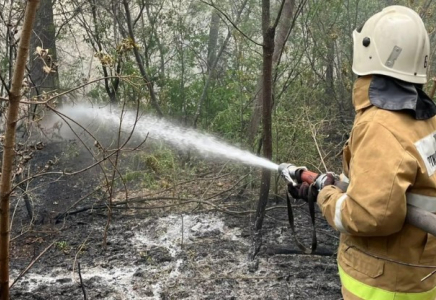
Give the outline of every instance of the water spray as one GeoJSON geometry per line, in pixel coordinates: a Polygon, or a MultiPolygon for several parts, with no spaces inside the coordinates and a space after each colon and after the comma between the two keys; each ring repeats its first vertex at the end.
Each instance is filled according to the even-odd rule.
{"type": "MultiPolygon", "coordinates": [[[[224,158],[243,163],[248,165],[257,166],[277,171],[278,165],[264,158],[259,157],[246,150],[243,150],[224,142],[209,134],[203,133],[193,129],[178,126],[161,118],[149,115],[143,115],[136,118],[136,113],[129,111],[124,111],[122,117],[122,121],[121,126],[123,131],[130,132],[134,127],[134,134],[143,139],[147,137],[153,140],[162,141],[174,146],[181,150],[194,150],[203,157],[208,158],[224,158]]],[[[74,106],[64,106],[60,111],[76,121],[83,120],[89,122],[97,122],[103,125],[116,126],[120,125],[120,120],[121,112],[106,107],[104,108],[88,107],[80,105],[74,106]]]]}
{"type": "MultiPolygon", "coordinates": [[[[305,167],[298,167],[292,164],[276,164],[264,158],[259,157],[248,151],[240,149],[219,140],[214,136],[191,129],[177,126],[163,119],[148,115],[142,115],[137,118],[135,113],[128,111],[123,112],[121,126],[123,131],[130,132],[134,127],[134,134],[144,139],[147,137],[168,143],[182,150],[187,150],[191,149],[195,150],[202,156],[206,158],[225,158],[243,163],[248,165],[257,166],[277,171],[285,180],[289,184],[297,185],[306,182],[310,184],[316,184],[320,179],[323,174],[318,174],[310,171],[305,167]]],[[[121,112],[107,108],[95,108],[78,105],[76,106],[64,106],[61,110],[63,113],[75,120],[96,121],[109,126],[118,126],[120,123],[120,118],[121,112]]],[[[436,215],[414,206],[408,205],[406,220],[409,223],[435,236],[436,236],[436,215]]]]}

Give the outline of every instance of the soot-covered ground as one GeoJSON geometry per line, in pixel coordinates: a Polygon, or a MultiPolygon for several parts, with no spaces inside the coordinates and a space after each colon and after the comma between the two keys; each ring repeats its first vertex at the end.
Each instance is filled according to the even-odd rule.
{"type": "MultiPolygon", "coordinates": [[[[202,177],[202,183],[198,181],[187,182],[170,198],[168,193],[145,196],[144,190],[130,191],[131,202],[112,210],[106,245],[102,245],[108,218],[108,210],[100,208],[98,200],[99,191],[93,192],[101,182],[101,169],[93,168],[85,172],[71,177],[48,176],[35,178],[28,187],[35,210],[35,218],[31,226],[23,203],[18,193],[13,199],[12,207],[14,216],[11,249],[11,282],[15,280],[24,269],[42,253],[31,268],[11,287],[11,298],[24,300],[91,299],[313,299],[337,300],[341,298],[335,254],[338,239],[336,235],[317,212],[318,242],[322,255],[291,254],[297,249],[290,233],[283,201],[268,203],[268,213],[263,226],[263,245],[254,262],[247,259],[251,243],[251,229],[254,213],[229,214],[218,210],[216,206],[238,212],[254,210],[257,199],[256,194],[248,192],[240,196],[228,187],[236,183],[232,176],[208,180],[214,177],[213,173],[202,177]],[[220,195],[201,202],[192,201],[181,206],[172,206],[176,201],[172,199],[191,193],[196,188],[202,196],[210,189],[220,195]],[[71,215],[61,215],[71,206],[76,213],[71,215]]],[[[70,140],[54,143],[48,143],[33,156],[32,168],[43,167],[49,160],[60,159],[52,169],[67,170],[77,170],[90,164],[90,158],[70,140]]],[[[310,224],[305,205],[297,204],[295,210],[297,231],[305,245],[310,245],[310,224]]]]}

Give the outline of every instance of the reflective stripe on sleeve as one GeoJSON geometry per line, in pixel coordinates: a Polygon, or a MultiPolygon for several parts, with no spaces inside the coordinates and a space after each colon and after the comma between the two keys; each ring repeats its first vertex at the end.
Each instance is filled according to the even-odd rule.
{"type": "Polygon", "coordinates": [[[347,197],[347,194],[343,194],[337,201],[335,207],[335,211],[334,222],[336,229],[343,233],[347,233],[342,223],[342,219],[341,214],[342,203],[344,202],[347,197]]]}
{"type": "Polygon", "coordinates": [[[436,297],[436,287],[428,291],[419,293],[407,293],[393,292],[382,289],[375,287],[370,286],[355,279],[349,275],[345,273],[343,269],[338,265],[339,273],[342,285],[347,290],[351,293],[360,298],[366,300],[375,300],[373,299],[382,300],[434,300],[436,297]]]}
{"type": "Polygon", "coordinates": [[[406,193],[407,203],[414,206],[425,210],[429,212],[434,213],[436,212],[436,197],[429,196],[416,194],[414,193],[406,193]]]}

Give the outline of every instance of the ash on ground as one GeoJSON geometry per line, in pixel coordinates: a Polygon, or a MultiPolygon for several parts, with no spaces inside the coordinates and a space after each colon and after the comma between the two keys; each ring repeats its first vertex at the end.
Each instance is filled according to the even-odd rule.
{"type": "MultiPolygon", "coordinates": [[[[94,168],[76,176],[65,178],[41,178],[33,183],[38,187],[34,193],[35,220],[30,227],[25,207],[20,197],[15,197],[13,204],[15,211],[11,247],[11,283],[40,253],[44,252],[30,270],[11,287],[11,299],[35,300],[80,299],[125,299],[133,300],[146,299],[316,299],[337,300],[341,298],[336,261],[337,234],[331,230],[318,211],[317,219],[319,254],[305,255],[299,253],[290,232],[283,200],[271,203],[262,230],[263,246],[254,261],[248,259],[251,242],[254,213],[229,214],[217,211],[200,203],[182,211],[152,209],[145,205],[134,202],[113,209],[108,226],[108,210],[100,208],[101,203],[88,200],[96,196],[93,192],[98,184],[98,171],[94,168]],[[75,214],[59,216],[71,206],[75,214]],[[88,199],[79,205],[74,205],[79,199],[88,199]],[[94,209],[89,207],[90,203],[96,203],[94,209]],[[107,228],[106,244],[103,239],[107,228]],[[80,212],[80,207],[88,208],[80,212]]],[[[296,225],[299,237],[304,244],[311,245],[310,221],[305,204],[297,204],[295,211],[296,225]]],[[[223,195],[221,200],[215,200],[214,204],[223,207],[239,207],[240,211],[251,210],[256,204],[257,196],[223,195]]],[[[48,145],[34,158],[34,168],[56,154],[68,153],[68,143],[63,143],[56,145],[48,145]]],[[[86,164],[90,161],[81,154],[66,162],[61,168],[76,168],[86,164]]]]}

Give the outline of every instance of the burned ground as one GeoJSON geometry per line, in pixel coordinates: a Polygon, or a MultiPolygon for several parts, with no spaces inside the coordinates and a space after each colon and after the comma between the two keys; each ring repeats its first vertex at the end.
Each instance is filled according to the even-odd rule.
{"type": "MultiPolygon", "coordinates": [[[[298,254],[289,229],[284,200],[270,201],[263,229],[263,245],[254,262],[247,259],[251,241],[251,226],[257,201],[256,188],[241,195],[234,186],[240,175],[216,176],[221,170],[215,165],[202,170],[201,182],[187,180],[172,191],[164,186],[152,190],[141,188],[129,191],[130,204],[118,205],[122,200],[123,191],[113,199],[117,205],[112,212],[106,246],[103,242],[108,212],[104,207],[103,193],[95,189],[101,182],[102,170],[97,167],[71,177],[47,176],[35,178],[29,186],[36,214],[32,227],[18,192],[13,199],[14,216],[11,249],[11,282],[39,255],[43,253],[30,270],[15,283],[11,290],[11,299],[84,299],[85,292],[88,299],[333,299],[341,299],[335,253],[338,239],[317,211],[318,242],[321,254],[308,255],[298,254]],[[71,206],[75,214],[61,215],[71,206]],[[217,196],[208,199],[209,189],[217,196]],[[168,192],[155,194],[160,189],[168,192]],[[191,199],[190,201],[175,198],[191,199]]],[[[46,143],[45,147],[33,155],[32,168],[42,167],[56,156],[59,160],[52,170],[79,170],[92,162],[85,151],[69,140],[55,143],[46,143]]],[[[297,233],[306,245],[310,245],[310,222],[305,204],[295,203],[297,233]]]]}

